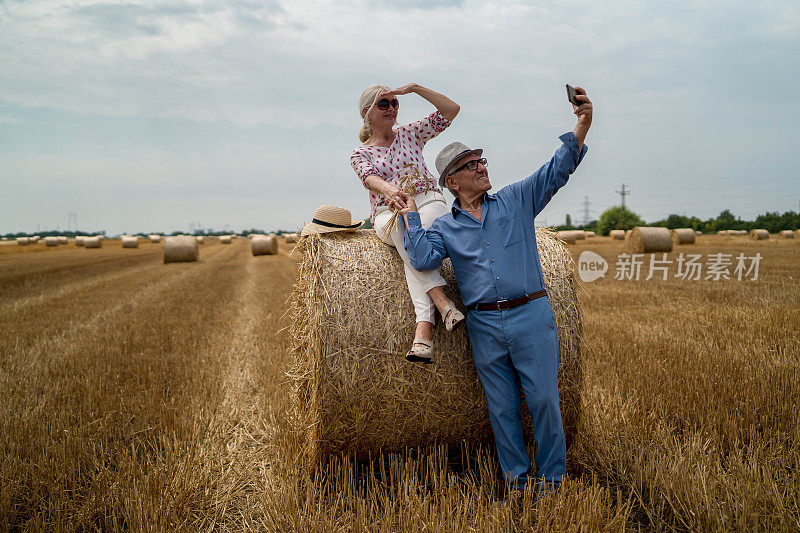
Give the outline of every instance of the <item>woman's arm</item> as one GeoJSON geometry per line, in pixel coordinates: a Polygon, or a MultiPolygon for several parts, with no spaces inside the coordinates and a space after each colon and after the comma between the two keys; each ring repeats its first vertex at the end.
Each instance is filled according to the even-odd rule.
{"type": "Polygon", "coordinates": [[[390,99],[395,95],[402,95],[414,92],[434,105],[439,112],[450,122],[456,117],[460,110],[460,106],[447,97],[432,90],[415,83],[411,83],[390,91],[383,93],[380,97],[390,99]]]}

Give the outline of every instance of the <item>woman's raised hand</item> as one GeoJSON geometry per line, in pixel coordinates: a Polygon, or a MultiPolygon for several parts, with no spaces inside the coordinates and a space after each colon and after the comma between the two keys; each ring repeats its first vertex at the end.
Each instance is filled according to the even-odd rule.
{"type": "Polygon", "coordinates": [[[390,100],[396,96],[408,94],[412,92],[416,89],[417,85],[416,83],[411,83],[402,86],[398,88],[391,90],[382,92],[378,99],[382,99],[384,98],[390,100]]]}

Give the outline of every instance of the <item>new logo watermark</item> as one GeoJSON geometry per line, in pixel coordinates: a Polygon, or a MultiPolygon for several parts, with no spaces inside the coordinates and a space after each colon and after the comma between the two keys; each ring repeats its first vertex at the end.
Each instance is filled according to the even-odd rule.
{"type": "MultiPolygon", "coordinates": [[[[734,254],[715,253],[705,255],[680,253],[674,260],[669,258],[666,253],[658,254],[634,254],[622,253],[616,259],[614,280],[639,280],[646,273],[645,281],[655,278],[666,280],[671,277],[689,281],[710,280],[718,281],[735,279],[739,281],[746,280],[753,281],[757,280],[760,261],[762,257],[760,253],[750,256],[740,253],[734,257],[734,254]]],[[[581,253],[578,260],[578,275],[583,282],[592,282],[605,276],[609,266],[607,261],[597,253],[586,250],[581,253]]]]}

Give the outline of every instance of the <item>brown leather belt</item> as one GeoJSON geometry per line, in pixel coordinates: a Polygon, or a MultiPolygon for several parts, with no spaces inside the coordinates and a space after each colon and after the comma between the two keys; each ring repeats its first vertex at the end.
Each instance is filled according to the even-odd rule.
{"type": "Polygon", "coordinates": [[[516,298],[489,303],[480,303],[474,304],[468,307],[468,310],[472,311],[507,310],[522,305],[531,301],[547,295],[546,291],[543,289],[538,291],[516,298]]]}

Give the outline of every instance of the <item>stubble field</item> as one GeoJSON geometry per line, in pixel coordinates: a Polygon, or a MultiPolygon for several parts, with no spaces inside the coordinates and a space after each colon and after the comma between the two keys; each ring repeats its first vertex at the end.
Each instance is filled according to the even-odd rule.
{"type": "Polygon", "coordinates": [[[583,284],[585,390],[581,433],[568,454],[570,477],[561,490],[533,504],[528,493],[523,510],[495,509],[492,504],[501,491],[493,451],[465,446],[460,454],[435,448],[381,457],[368,464],[337,458],[310,478],[297,467],[296,445],[285,416],[291,406],[286,304],[295,277],[290,245],[281,244],[279,255],[253,257],[244,238],[229,246],[207,240],[198,263],[161,264],[161,245],[142,243],[138,249],[123,249],[113,240],[99,249],[0,246],[0,530],[214,530],[319,531],[702,530],[800,530],[800,241],[771,239],[757,243],[744,237],[702,236],[696,245],[684,246],[669,254],[762,253],[758,280],[689,280],[671,279],[614,280],[614,264],[625,243],[597,237],[569,247],[576,259],[582,250],[591,250],[608,259],[611,268],[605,279],[583,284]]]}

